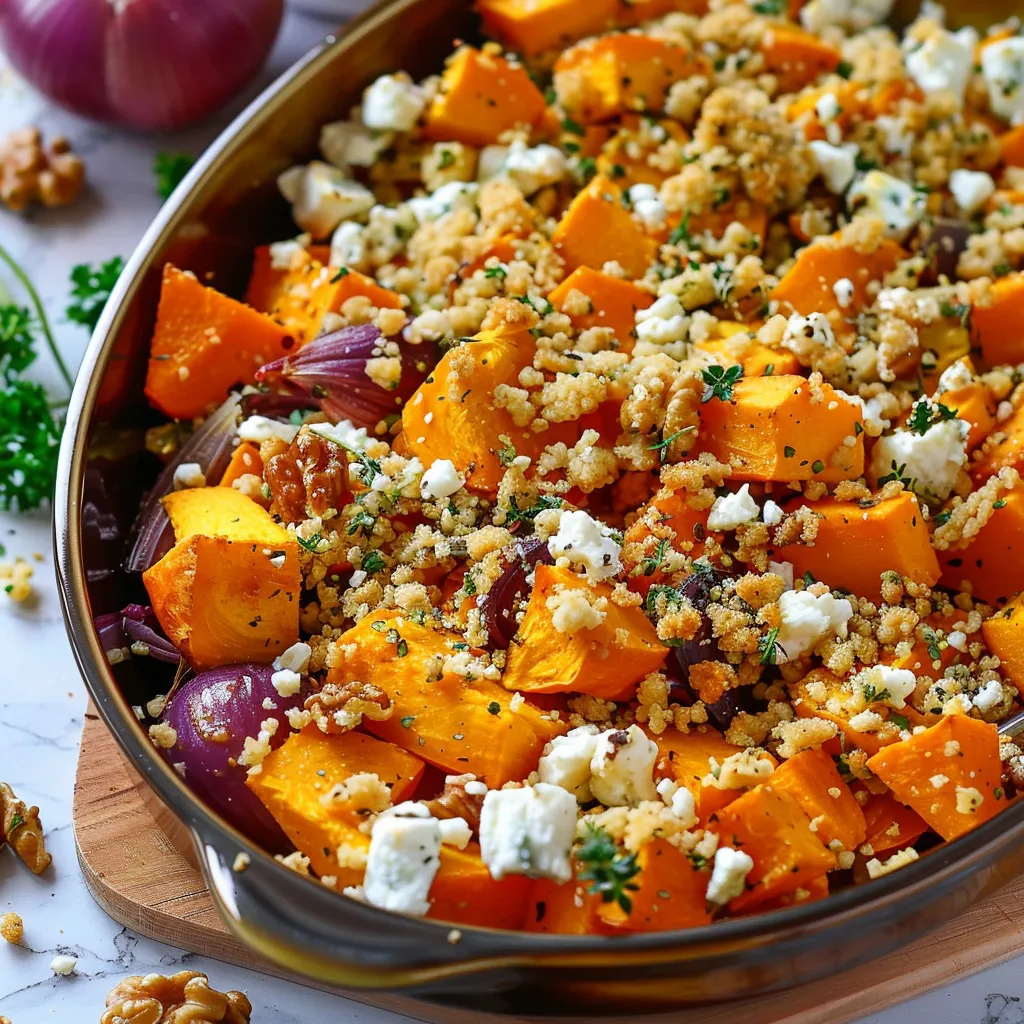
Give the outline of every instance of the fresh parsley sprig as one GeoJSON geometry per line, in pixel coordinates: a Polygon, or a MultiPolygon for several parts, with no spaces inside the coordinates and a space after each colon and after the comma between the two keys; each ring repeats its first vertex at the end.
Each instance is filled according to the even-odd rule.
{"type": "Polygon", "coordinates": [[[90,332],[94,331],[104,308],[117,281],[124,267],[124,261],[119,255],[95,267],[90,264],[77,264],[71,271],[72,290],[71,294],[72,302],[66,307],[66,315],[71,322],[87,327],[90,332]]]}
{"type": "Polygon", "coordinates": [[[175,189],[195,163],[195,157],[186,153],[168,153],[160,152],[155,155],[153,169],[157,184],[157,194],[164,200],[168,199],[175,189]]]}
{"type": "Polygon", "coordinates": [[[743,368],[739,364],[726,368],[719,365],[712,365],[702,369],[702,377],[705,387],[702,397],[703,403],[716,399],[723,401],[731,401],[733,394],[733,389],[735,385],[743,375],[743,368]]]}
{"type": "Polygon", "coordinates": [[[606,829],[587,822],[587,837],[576,847],[575,858],[583,866],[578,875],[579,880],[590,883],[589,893],[600,895],[603,903],[615,903],[628,915],[632,910],[632,898],[627,894],[640,888],[633,880],[641,871],[635,853],[622,853],[606,829]]]}

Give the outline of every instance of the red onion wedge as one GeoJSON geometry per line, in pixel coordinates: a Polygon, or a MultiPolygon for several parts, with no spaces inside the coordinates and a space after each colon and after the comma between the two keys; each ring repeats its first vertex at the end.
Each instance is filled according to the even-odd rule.
{"type": "Polygon", "coordinates": [[[539,561],[550,565],[555,561],[545,542],[535,537],[515,542],[505,555],[505,569],[492,585],[488,593],[478,600],[483,622],[487,629],[491,645],[497,649],[507,649],[517,631],[518,625],[515,615],[518,601],[530,591],[527,579],[539,561]]]}
{"type": "Polygon", "coordinates": [[[135,540],[124,567],[131,572],[143,572],[154,564],[173,547],[174,537],[170,522],[160,502],[161,498],[172,491],[175,472],[180,465],[197,462],[209,482],[218,481],[227,466],[236,443],[241,399],[233,394],[213,413],[185,443],[165,467],[143,500],[135,525],[135,540]]]}
{"type": "Polygon", "coordinates": [[[402,362],[401,374],[395,387],[388,389],[380,386],[367,373],[368,361],[385,355],[384,346],[389,343],[375,326],[361,324],[315,338],[296,352],[263,366],[255,375],[258,381],[293,395],[308,396],[316,400],[323,412],[333,421],[348,420],[356,426],[371,429],[381,420],[399,410],[403,401],[412,395],[434,364],[437,357],[433,347],[428,345],[411,346],[397,341],[402,362]]]}
{"type": "Polygon", "coordinates": [[[104,650],[112,665],[125,661],[134,656],[146,656],[171,664],[177,664],[180,660],[179,653],[170,640],[161,632],[153,610],[148,606],[132,604],[115,613],[108,613],[97,617],[94,623],[104,650]]]}

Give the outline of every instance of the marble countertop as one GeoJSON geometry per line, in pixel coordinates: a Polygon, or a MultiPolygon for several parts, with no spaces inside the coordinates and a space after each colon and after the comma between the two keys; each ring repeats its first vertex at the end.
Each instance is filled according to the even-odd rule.
{"type": "MultiPolygon", "coordinates": [[[[52,867],[37,879],[6,853],[0,855],[0,913],[13,909],[25,920],[25,942],[16,947],[0,942],[0,1013],[16,1024],[85,1024],[99,1019],[107,991],[125,974],[170,973],[183,967],[207,972],[216,987],[244,989],[253,1003],[253,1024],[301,1024],[318,1019],[382,1024],[409,1019],[213,961],[140,937],[106,917],[89,896],[77,865],[71,821],[73,779],[86,696],[66,640],[53,575],[49,522],[44,514],[26,518],[0,514],[0,541],[10,556],[41,557],[35,566],[38,601],[29,607],[0,598],[0,774],[27,802],[39,804],[54,860],[52,867]],[[58,953],[78,958],[74,974],[57,978],[49,969],[50,960],[58,953]]],[[[158,208],[151,166],[156,150],[200,152],[247,96],[209,124],[167,140],[135,136],[86,123],[55,109],[4,70],[0,56],[0,135],[23,125],[38,124],[47,135],[63,131],[86,160],[91,184],[87,197],[70,209],[15,217],[0,210],[0,239],[30,272],[46,303],[67,362],[76,366],[87,340],[84,330],[62,320],[69,271],[73,264],[129,254],[158,208]]],[[[991,1024],[1024,1024],[1024,957],[864,1020],[861,1024],[909,1024],[923,1019],[991,1024]]],[[[264,75],[248,95],[299,56],[331,26],[312,17],[291,13],[264,75]]],[[[38,375],[59,394],[59,376],[43,355],[38,375]]]]}

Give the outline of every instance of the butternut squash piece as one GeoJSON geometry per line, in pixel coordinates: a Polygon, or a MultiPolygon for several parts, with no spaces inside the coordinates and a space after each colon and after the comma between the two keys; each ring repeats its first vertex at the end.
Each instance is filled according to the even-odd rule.
{"type": "Polygon", "coordinates": [[[518,126],[531,126],[543,115],[546,105],[542,94],[533,83],[522,65],[513,63],[498,54],[486,53],[465,45],[449,58],[439,90],[426,115],[425,134],[430,138],[442,141],[457,141],[478,147],[496,143],[504,132],[518,126]]]}
{"type": "Polygon", "coordinates": [[[703,72],[704,61],[687,49],[667,40],[634,33],[612,33],[585,41],[563,52],[554,65],[554,84],[560,104],[575,118],[584,122],[600,122],[630,111],[657,112],[663,110],[667,93],[673,82],[703,72]]]}
{"type": "Polygon", "coordinates": [[[872,847],[875,856],[901,849],[914,843],[928,828],[927,824],[915,811],[896,800],[890,792],[879,795],[871,794],[863,807],[867,830],[866,843],[872,847]]]}
{"type": "Polygon", "coordinates": [[[999,139],[1002,162],[1008,166],[1024,167],[1024,125],[1020,125],[1004,133],[999,139]]]}
{"type": "Polygon", "coordinates": [[[965,547],[950,549],[939,554],[942,571],[941,584],[958,592],[966,582],[976,597],[991,604],[1007,601],[1024,588],[1021,566],[1024,562],[1024,489],[1018,489],[1002,495],[999,500],[1006,503],[993,510],[993,515],[965,547]]]}
{"type": "Polygon", "coordinates": [[[870,755],[877,753],[884,745],[876,732],[859,732],[852,727],[846,715],[834,713],[828,710],[828,696],[841,693],[841,680],[825,668],[811,670],[803,679],[788,686],[792,705],[798,718],[820,718],[837,725],[838,733],[823,744],[821,749],[830,756],[837,756],[849,750],[861,749],[870,755]],[[811,695],[820,692],[817,683],[825,684],[827,696],[820,701],[811,695]]]}
{"type": "MultiPolygon", "coordinates": [[[[757,242],[749,250],[756,255],[763,249],[768,227],[768,213],[766,209],[741,196],[715,208],[694,211],[687,214],[687,232],[693,239],[706,235],[714,239],[722,239],[731,224],[738,223],[746,227],[757,242]]],[[[682,224],[683,214],[671,214],[668,219],[666,229],[659,237],[659,241],[666,242],[675,228],[682,224]]]]}
{"type": "Polygon", "coordinates": [[[710,869],[698,867],[679,849],[664,839],[655,839],[639,848],[637,860],[640,872],[633,880],[639,889],[630,893],[633,908],[628,915],[617,903],[601,903],[597,914],[610,928],[623,933],[684,929],[710,924],[711,918],[705,896],[710,878],[710,869]]]}
{"type": "MultiPolygon", "coordinates": [[[[331,282],[333,274],[322,261],[307,251],[303,259],[283,268],[274,266],[270,246],[256,248],[252,273],[244,300],[251,306],[279,323],[299,346],[317,336],[325,312],[329,309],[334,288],[331,282]]],[[[325,259],[329,258],[329,250],[322,246],[314,247],[325,259]]]]}
{"type": "Polygon", "coordinates": [[[790,795],[809,818],[816,835],[827,846],[834,840],[838,840],[846,850],[854,850],[867,838],[867,826],[864,814],[850,789],[843,781],[831,757],[821,749],[808,749],[781,763],[771,776],[770,784],[773,789],[790,795]]]}
{"type": "Polygon", "coordinates": [[[772,349],[755,340],[747,330],[756,331],[756,325],[728,324],[728,328],[736,326],[740,330],[722,338],[709,338],[694,345],[697,350],[708,354],[714,363],[724,366],[742,365],[745,377],[761,377],[771,366],[771,375],[794,375],[800,373],[801,365],[795,355],[789,351],[772,349]]]}
{"type": "Polygon", "coordinates": [[[729,846],[743,851],[753,859],[754,865],[746,879],[747,890],[728,904],[731,912],[739,912],[756,907],[807,885],[835,867],[835,857],[811,830],[809,819],[796,801],[788,794],[774,788],[770,781],[746,792],[711,819],[708,827],[719,833],[719,846],[729,846]]]}
{"type": "MultiPolygon", "coordinates": [[[[916,640],[908,653],[898,657],[882,656],[880,660],[890,663],[894,668],[903,668],[908,669],[918,675],[927,675],[939,679],[946,668],[960,660],[960,652],[949,644],[940,649],[938,658],[933,657],[935,647],[926,640],[916,640]],[[934,667],[937,660],[940,667],[934,667]]],[[[964,612],[954,611],[952,615],[944,616],[933,614],[926,617],[921,623],[943,637],[952,632],[955,624],[964,622],[965,616],[964,612]]],[[[936,716],[926,715],[922,724],[935,724],[938,720],[936,716]]],[[[908,714],[913,724],[913,714],[908,714]]],[[[910,708],[901,710],[901,714],[910,708]]]]}
{"type": "MultiPolygon", "coordinates": [[[[597,156],[596,166],[598,173],[618,182],[624,188],[643,183],[660,187],[670,175],[658,161],[651,162],[650,157],[660,149],[665,140],[672,139],[682,144],[689,141],[690,136],[678,122],[666,117],[655,119],[631,113],[622,117],[617,131],[610,135],[597,156]],[[655,140],[653,130],[660,129],[661,142],[655,140]]],[[[596,127],[590,124],[587,128],[588,134],[596,127]]]]}
{"type": "Polygon", "coordinates": [[[156,325],[153,335],[145,389],[147,397],[163,413],[176,419],[190,419],[204,414],[223,401],[228,390],[237,383],[252,383],[260,366],[282,356],[295,345],[295,340],[284,327],[250,307],[201,284],[194,275],[167,263],[164,268],[156,325]]]}
{"type": "MultiPolygon", "coordinates": [[[[1003,422],[996,425],[994,415],[992,416],[993,432],[992,440],[983,450],[979,459],[970,465],[970,472],[975,486],[979,486],[1004,467],[1011,467],[1019,471],[1024,470],[1024,408],[1018,408],[1003,422]]],[[[941,400],[948,405],[952,402],[951,395],[949,402],[944,395],[941,400]]],[[[979,383],[978,387],[985,387],[979,383]]]]}
{"type": "Polygon", "coordinates": [[[766,69],[778,77],[780,92],[796,92],[817,80],[822,74],[835,71],[841,60],[841,53],[837,49],[816,36],[793,25],[772,23],[762,38],[760,48],[764,57],[766,69]]]}
{"type": "Polygon", "coordinates": [[[605,274],[588,266],[578,266],[549,296],[549,301],[559,310],[568,314],[575,329],[580,332],[595,327],[608,327],[614,332],[619,350],[628,353],[632,351],[635,340],[635,312],[648,308],[654,301],[654,296],[631,283],[605,274]],[[583,306],[587,307],[586,311],[580,311],[583,306]]]}
{"type": "Polygon", "coordinates": [[[494,390],[500,385],[519,386],[518,375],[525,366],[532,365],[536,343],[527,329],[506,332],[482,331],[469,342],[448,350],[402,410],[404,449],[428,467],[438,459],[451,459],[470,489],[494,496],[504,472],[498,454],[502,446],[497,436],[506,435],[519,453],[536,460],[547,445],[563,441],[572,444],[579,438],[576,423],[553,424],[540,433],[517,425],[508,411],[494,406],[494,390]]]}
{"type": "Polygon", "coordinates": [[[557,934],[588,935],[607,933],[609,929],[599,915],[599,910],[603,905],[600,897],[589,892],[586,883],[573,882],[558,884],[548,879],[537,879],[533,884],[522,928],[527,932],[557,934]]]}
{"type": "Polygon", "coordinates": [[[247,475],[263,476],[263,464],[259,447],[251,442],[242,442],[234,451],[220,481],[219,486],[231,487],[238,478],[247,475]]]}
{"type": "Polygon", "coordinates": [[[733,467],[733,480],[790,481],[795,479],[833,482],[860,477],[864,467],[864,436],[856,431],[861,409],[843,398],[827,383],[821,384],[822,400],[815,404],[808,380],[795,374],[741,379],[734,384],[730,401],[714,397],[700,406],[700,437],[702,448],[733,467]]]}
{"type": "MultiPolygon", "coordinates": [[[[948,407],[956,410],[958,418],[968,423],[970,428],[967,440],[967,452],[974,451],[997,427],[996,404],[988,387],[979,380],[964,387],[940,394],[937,400],[948,407]]],[[[987,456],[971,466],[972,476],[977,472],[985,474],[985,478],[995,472],[1005,464],[1018,466],[1024,463],[1024,454],[1018,461],[1002,462],[993,469],[988,469],[990,463],[987,456]]],[[[1018,426],[1020,437],[1024,440],[1024,416],[1018,426]]],[[[1008,423],[1001,425],[1001,430],[1008,430],[1008,423]]]]}
{"type": "Polygon", "coordinates": [[[795,122],[802,122],[805,138],[809,141],[826,139],[828,133],[817,112],[817,102],[827,95],[835,96],[840,112],[833,119],[840,127],[845,135],[852,127],[854,123],[864,117],[867,106],[865,101],[867,92],[862,86],[856,83],[845,81],[836,85],[802,92],[788,107],[786,113],[788,119],[795,122]]]}
{"type": "Polygon", "coordinates": [[[867,292],[868,284],[879,279],[894,268],[903,254],[901,248],[891,240],[883,240],[875,251],[869,254],[861,253],[841,243],[839,234],[817,240],[800,251],[792,266],[780,280],[771,297],[780,303],[782,313],[795,311],[805,316],[815,311],[829,315],[835,329],[843,329],[844,322],[870,306],[871,300],[867,292]],[[843,278],[850,279],[855,289],[849,306],[841,307],[833,289],[835,282],[843,278]]]}
{"type": "Polygon", "coordinates": [[[300,578],[297,543],[293,535],[273,521],[267,512],[248,497],[229,487],[205,487],[171,493],[161,500],[174,528],[176,543],[172,550],[142,575],[161,628],[197,671],[234,663],[268,663],[298,639],[300,578]]]}
{"type": "Polygon", "coordinates": [[[562,48],[584,37],[598,34],[615,25],[617,16],[621,8],[620,0],[596,0],[582,4],[577,0],[477,0],[476,7],[481,16],[485,32],[510,48],[529,57],[557,48],[562,48]]]}
{"type": "Polygon", "coordinates": [[[1015,685],[1024,698],[1024,594],[1012,601],[1004,608],[986,620],[982,626],[983,637],[990,651],[1000,659],[1002,669],[1007,678],[1015,685]]]}
{"type": "Polygon", "coordinates": [[[370,732],[405,749],[451,773],[475,773],[495,789],[511,780],[521,780],[534,769],[545,744],[565,727],[542,717],[542,711],[526,702],[513,711],[510,707],[511,694],[497,683],[481,678],[471,679],[448,673],[436,678],[435,657],[453,654],[461,636],[421,625],[397,611],[373,612],[336,640],[337,663],[330,669],[329,682],[343,683],[355,680],[372,681],[389,695],[394,711],[386,721],[363,721],[370,732]]]}
{"type": "Polygon", "coordinates": [[[538,563],[535,572],[534,587],[515,640],[509,648],[502,683],[509,690],[531,693],[580,692],[607,699],[630,700],[637,684],[644,676],[662,667],[669,650],[661,644],[653,626],[639,607],[622,607],[611,601],[612,585],[603,582],[593,586],[570,570],[538,563]],[[580,628],[568,634],[556,629],[560,606],[577,593],[604,614],[603,620],[593,628],[580,628]]]}
{"type": "Polygon", "coordinates": [[[969,356],[972,348],[970,332],[957,321],[943,320],[927,324],[916,324],[919,338],[919,347],[914,357],[919,360],[926,354],[930,356],[927,368],[919,366],[916,372],[919,373],[923,389],[928,394],[932,394],[936,389],[942,373],[954,363],[969,356]]]}
{"type": "Polygon", "coordinates": [[[941,571],[922,512],[914,495],[906,490],[895,497],[883,501],[872,498],[859,502],[844,502],[829,498],[806,504],[818,517],[818,532],[813,545],[794,544],[776,549],[775,558],[792,562],[796,576],[810,572],[815,579],[877,601],[881,595],[881,573],[891,570],[930,586],[938,581],[941,571]]]}
{"type": "Polygon", "coordinates": [[[896,798],[916,811],[932,829],[947,840],[955,839],[993,817],[1004,806],[998,733],[995,725],[965,716],[946,716],[932,728],[886,747],[868,760],[868,768],[888,786],[896,798]]]}
{"type": "Polygon", "coordinates": [[[247,785],[258,796],[298,850],[307,856],[318,875],[338,876],[340,886],[360,884],[363,872],[361,868],[340,865],[337,856],[339,847],[365,852],[369,846],[369,837],[357,829],[369,811],[358,802],[323,804],[320,799],[355,774],[374,773],[391,791],[392,802],[397,803],[410,797],[424,770],[424,763],[400,748],[361,733],[324,734],[313,724],[291,734],[283,745],[263,759],[259,773],[247,775],[247,785]]]}
{"type": "Polygon", "coordinates": [[[815,902],[825,898],[829,895],[829,875],[822,875],[808,881],[802,886],[792,892],[788,892],[776,898],[760,904],[751,910],[743,912],[736,916],[747,916],[764,913],[772,910],[815,902]]]}
{"type": "Polygon", "coordinates": [[[976,303],[972,308],[972,326],[975,343],[980,346],[983,359],[989,367],[1007,364],[1014,365],[1024,360],[1024,272],[1016,272],[995,281],[991,287],[991,303],[985,306],[976,303]]]}
{"type": "Polygon", "coordinates": [[[333,291],[328,308],[329,311],[338,312],[349,299],[356,297],[366,297],[376,308],[403,309],[403,297],[397,293],[378,284],[373,278],[348,268],[342,268],[336,271],[332,268],[330,272],[333,291]]]}
{"type": "Polygon", "coordinates": [[[617,261],[632,279],[642,278],[654,256],[657,245],[621,204],[622,193],[620,187],[603,176],[597,176],[578,193],[558,224],[552,236],[552,244],[564,260],[569,271],[584,266],[600,269],[606,262],[617,261]]]}
{"type": "Polygon", "coordinates": [[[431,919],[481,927],[520,930],[528,907],[528,899],[534,883],[526,875],[509,875],[494,881],[481,858],[479,845],[473,842],[464,851],[448,845],[442,845],[439,868],[429,892],[431,906],[426,916],[431,919]]]}

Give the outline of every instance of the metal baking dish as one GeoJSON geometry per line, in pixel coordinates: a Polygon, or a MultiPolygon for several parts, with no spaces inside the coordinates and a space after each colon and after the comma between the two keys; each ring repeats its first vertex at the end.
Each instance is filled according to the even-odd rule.
{"type": "MultiPolygon", "coordinates": [[[[892,875],[806,906],[686,931],[617,938],[552,936],[463,928],[458,942],[444,924],[401,916],[351,901],[279,865],[197,801],[154,751],[131,710],[133,682],[108,665],[92,621],[139,595],[138,584],[121,571],[124,531],[155,472],[143,450],[142,428],[157,421],[143,398],[142,382],[163,263],[169,259],[236,295],[244,290],[253,246],[295,233],[273,183],[279,171],[314,154],[320,124],[344,116],[364,85],[381,73],[404,67],[416,77],[438,70],[454,38],[474,40],[478,30],[468,0],[383,0],[347,27],[343,35],[329,38],[276,82],[220,136],[161,212],[131,259],[92,339],[72,398],[61,453],[55,508],[55,542],[63,608],[74,652],[90,693],[127,759],[190,832],[212,893],[228,925],[260,955],[282,967],[325,983],[354,988],[399,989],[444,1003],[534,1014],[639,1012],[732,999],[787,987],[843,970],[909,942],[971,905],[1024,869],[1024,805],[1019,804],[970,834],[892,875]],[[240,850],[252,860],[242,874],[231,869],[240,850]]],[[[972,20],[1009,12],[1017,3],[970,4],[972,20]]]]}

